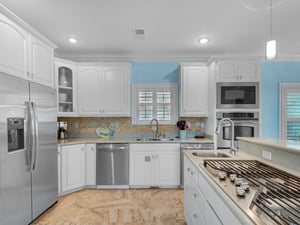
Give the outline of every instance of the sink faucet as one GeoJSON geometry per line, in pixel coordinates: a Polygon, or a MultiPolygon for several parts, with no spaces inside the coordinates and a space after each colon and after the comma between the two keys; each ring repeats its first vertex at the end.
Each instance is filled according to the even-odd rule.
{"type": "Polygon", "coordinates": [[[215,132],[216,134],[220,134],[221,128],[221,124],[224,122],[229,122],[231,126],[231,144],[230,153],[233,154],[237,154],[237,148],[235,148],[234,143],[234,122],[229,118],[222,118],[219,122],[218,124],[215,132]]]}
{"type": "Polygon", "coordinates": [[[155,126],[155,137],[157,139],[159,139],[159,124],[157,119],[152,119],[150,123],[150,129],[151,127],[154,132],[154,129],[152,127],[155,126]],[[152,123],[155,122],[155,124],[152,123]]]}

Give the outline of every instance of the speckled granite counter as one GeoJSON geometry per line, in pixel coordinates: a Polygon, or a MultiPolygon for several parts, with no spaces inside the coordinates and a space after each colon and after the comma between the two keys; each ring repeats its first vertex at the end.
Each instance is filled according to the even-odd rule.
{"type": "Polygon", "coordinates": [[[300,177],[300,143],[298,142],[282,140],[273,139],[259,138],[246,138],[242,137],[244,138],[239,138],[239,148],[241,152],[247,153],[260,159],[260,160],[264,160],[269,163],[275,164],[277,166],[282,166],[286,169],[291,169],[291,171],[296,171],[300,177]]]}
{"type": "Polygon", "coordinates": [[[300,154],[300,142],[296,141],[292,141],[276,139],[260,138],[252,138],[242,137],[238,137],[238,141],[239,140],[247,142],[264,146],[278,149],[293,153],[298,154],[300,154]]]}
{"type": "Polygon", "coordinates": [[[61,140],[58,140],[58,145],[66,145],[75,144],[94,143],[205,143],[213,143],[213,140],[210,138],[189,138],[183,139],[175,138],[171,141],[167,140],[153,141],[149,140],[145,141],[143,140],[139,141],[138,142],[136,138],[122,138],[114,137],[111,137],[107,138],[73,138],[61,140]]]}

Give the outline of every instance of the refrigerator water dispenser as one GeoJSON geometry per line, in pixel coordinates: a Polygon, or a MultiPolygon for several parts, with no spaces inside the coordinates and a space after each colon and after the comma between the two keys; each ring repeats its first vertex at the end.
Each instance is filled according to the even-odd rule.
{"type": "Polygon", "coordinates": [[[8,139],[8,152],[24,149],[24,118],[18,118],[14,117],[12,118],[7,118],[8,139]]]}

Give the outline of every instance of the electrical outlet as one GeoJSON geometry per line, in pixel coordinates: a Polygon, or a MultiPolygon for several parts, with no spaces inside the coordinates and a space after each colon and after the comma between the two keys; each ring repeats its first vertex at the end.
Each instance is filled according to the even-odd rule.
{"type": "Polygon", "coordinates": [[[271,160],[272,158],[272,153],[268,151],[263,150],[262,152],[262,156],[264,159],[271,160]]]}

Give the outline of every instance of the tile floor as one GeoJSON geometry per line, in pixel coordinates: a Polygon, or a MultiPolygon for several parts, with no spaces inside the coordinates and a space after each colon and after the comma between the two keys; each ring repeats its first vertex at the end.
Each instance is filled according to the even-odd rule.
{"type": "Polygon", "coordinates": [[[86,189],[71,194],[60,197],[58,203],[51,208],[31,224],[34,225],[186,225],[184,216],[183,203],[183,189],[141,189],[119,190],[110,190],[86,189]]]}

